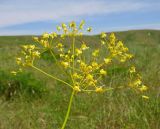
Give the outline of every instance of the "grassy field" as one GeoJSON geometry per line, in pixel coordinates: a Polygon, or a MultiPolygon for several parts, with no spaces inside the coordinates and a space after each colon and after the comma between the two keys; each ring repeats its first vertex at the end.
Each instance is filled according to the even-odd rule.
{"type": "MultiPolygon", "coordinates": [[[[117,90],[98,95],[96,94],[78,94],[74,99],[70,117],[66,129],[160,129],[160,31],[150,30],[141,30],[137,31],[116,32],[116,34],[119,39],[123,40],[125,44],[135,56],[135,60],[134,63],[141,74],[145,83],[150,87],[146,94],[151,98],[148,100],[143,100],[140,95],[134,94],[133,92],[126,90],[117,90]]],[[[60,83],[45,77],[39,73],[30,69],[19,77],[15,78],[10,75],[10,71],[16,69],[15,57],[18,55],[20,45],[25,44],[32,43],[32,36],[1,36],[0,39],[0,129],[59,129],[63,121],[66,112],[71,91],[67,87],[60,83]],[[15,88],[7,88],[11,85],[15,88]],[[21,90],[17,85],[21,85],[21,90]]],[[[58,75],[60,72],[55,70],[55,65],[50,61],[48,56],[44,56],[44,59],[48,60],[48,64],[42,60],[37,65],[41,67],[45,70],[58,75]]],[[[98,47],[98,35],[93,36],[85,36],[84,40],[89,42],[91,47],[98,47]]],[[[122,80],[121,77],[115,84],[122,80]]]]}

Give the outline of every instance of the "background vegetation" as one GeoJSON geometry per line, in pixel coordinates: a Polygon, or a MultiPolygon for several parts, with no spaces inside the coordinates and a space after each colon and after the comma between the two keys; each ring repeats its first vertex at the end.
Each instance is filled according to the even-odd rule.
{"type": "MultiPolygon", "coordinates": [[[[135,60],[134,63],[138,70],[141,74],[145,83],[150,88],[146,94],[151,98],[148,100],[144,100],[138,95],[127,90],[123,91],[117,90],[103,94],[97,95],[96,94],[86,95],[80,93],[74,100],[70,117],[67,125],[67,129],[160,129],[160,31],[146,30],[136,31],[117,32],[116,34],[118,38],[122,40],[125,44],[135,56],[135,60]]],[[[17,68],[15,61],[15,58],[18,54],[20,45],[32,43],[32,36],[1,36],[0,39],[0,129],[58,129],[62,124],[67,108],[70,91],[67,87],[60,83],[52,80],[31,69],[16,77],[13,77],[9,72],[17,68]]],[[[43,59],[48,61],[48,64],[42,60],[37,65],[41,67],[45,70],[55,74],[59,74],[59,71],[57,71],[52,59],[45,53],[42,57],[43,59]]],[[[93,36],[85,36],[84,40],[89,43],[88,45],[92,47],[97,47],[99,42],[99,35],[93,36]]],[[[120,76],[114,83],[117,85],[124,79],[120,76]]],[[[113,68],[114,73],[118,72],[121,69],[113,68]]],[[[69,42],[69,40],[66,40],[66,47],[69,42]]]]}

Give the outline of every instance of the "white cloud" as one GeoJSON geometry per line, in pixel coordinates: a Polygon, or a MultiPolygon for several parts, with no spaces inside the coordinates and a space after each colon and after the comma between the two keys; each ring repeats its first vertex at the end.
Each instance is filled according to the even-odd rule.
{"type": "Polygon", "coordinates": [[[22,0],[18,0],[10,1],[12,0],[6,1],[8,0],[4,1],[0,6],[0,27],[4,27],[12,25],[21,24],[31,22],[42,21],[49,20],[62,21],[66,21],[69,19],[75,19],[81,16],[90,16],[103,14],[107,14],[123,12],[134,11],[138,11],[146,9],[153,9],[153,5],[156,9],[160,4],[154,3],[153,4],[141,2],[131,1],[127,0],[125,1],[111,2],[104,0],[96,0],[77,1],[67,1],[63,0],[59,1],[54,0],[26,0],[28,1],[22,0]]]}
{"type": "MultiPolygon", "coordinates": [[[[120,31],[135,30],[151,29],[152,30],[160,30],[160,23],[157,23],[153,24],[145,24],[133,25],[129,26],[113,27],[102,27],[96,28],[96,31],[93,27],[93,30],[91,34],[98,34],[102,32],[112,32],[116,31],[114,32],[120,31]]],[[[17,30],[5,29],[1,29],[0,34],[0,36],[4,36],[2,35],[6,36],[9,35],[7,36],[14,35],[41,35],[44,31],[42,30],[37,32],[35,29],[35,31],[33,30],[17,30]]],[[[47,31],[45,32],[49,32],[51,31],[47,31]]]]}

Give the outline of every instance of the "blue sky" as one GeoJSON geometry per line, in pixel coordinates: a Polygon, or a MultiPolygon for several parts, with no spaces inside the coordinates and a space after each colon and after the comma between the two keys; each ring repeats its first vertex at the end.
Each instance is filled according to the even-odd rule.
{"type": "Polygon", "coordinates": [[[56,26],[63,22],[67,23],[68,22],[73,20],[77,22],[81,21],[83,19],[86,21],[87,25],[93,27],[93,34],[99,33],[102,31],[110,32],[111,31],[118,31],[138,29],[160,29],[160,0],[0,0],[0,35],[15,35],[36,34],[40,34],[44,32],[50,32],[55,31],[56,26]]]}

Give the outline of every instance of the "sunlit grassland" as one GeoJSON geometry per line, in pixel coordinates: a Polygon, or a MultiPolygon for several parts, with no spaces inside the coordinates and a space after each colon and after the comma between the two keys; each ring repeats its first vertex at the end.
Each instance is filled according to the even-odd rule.
{"type": "MultiPolygon", "coordinates": [[[[133,93],[128,90],[117,90],[109,92],[104,94],[98,95],[94,94],[88,95],[80,94],[75,97],[71,111],[71,116],[67,124],[67,129],[160,129],[160,31],[144,30],[146,31],[135,31],[119,32],[115,34],[119,37],[119,39],[123,40],[125,44],[135,56],[134,63],[141,74],[145,83],[149,86],[149,91],[145,94],[151,98],[148,100],[143,100],[140,95],[133,93]]],[[[71,91],[64,85],[48,78],[47,78],[39,73],[30,69],[30,72],[33,73],[33,77],[39,81],[47,87],[48,91],[39,97],[26,96],[22,94],[14,97],[7,101],[3,95],[2,95],[0,99],[0,129],[58,129],[61,125],[63,121],[67,108],[69,97],[71,91]]],[[[25,44],[32,43],[32,36],[7,36],[5,37],[0,37],[0,70],[5,72],[9,76],[10,71],[16,68],[15,58],[18,54],[19,46],[25,44]]],[[[43,68],[43,70],[48,71],[53,74],[56,74],[60,76],[64,76],[56,69],[56,65],[50,59],[47,64],[42,60],[36,65],[43,68]]],[[[97,47],[99,44],[98,35],[94,36],[85,36],[83,40],[89,42],[89,46],[93,47],[97,47]]],[[[122,76],[118,78],[112,82],[117,85],[124,80],[122,76]]],[[[69,42],[68,39],[66,42],[66,47],[69,42]]],[[[49,57],[46,56],[45,58],[47,61],[49,57]]],[[[1,75],[0,80],[3,81],[1,75]]]]}

